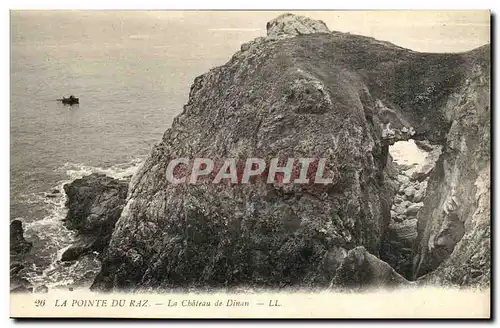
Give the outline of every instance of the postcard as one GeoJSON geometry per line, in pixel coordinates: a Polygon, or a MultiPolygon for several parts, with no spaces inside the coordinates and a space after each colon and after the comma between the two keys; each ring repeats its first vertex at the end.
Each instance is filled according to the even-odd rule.
{"type": "Polygon", "coordinates": [[[433,318],[491,318],[491,86],[490,11],[237,11],[11,10],[10,15],[11,41],[10,100],[10,316],[16,318],[433,318]]]}

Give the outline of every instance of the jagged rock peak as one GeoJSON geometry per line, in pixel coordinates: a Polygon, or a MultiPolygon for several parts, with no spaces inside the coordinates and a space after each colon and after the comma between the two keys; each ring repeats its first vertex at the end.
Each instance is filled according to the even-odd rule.
{"type": "Polygon", "coordinates": [[[267,37],[273,39],[280,39],[289,37],[293,37],[298,35],[318,33],[330,33],[330,31],[324,22],[320,20],[314,20],[304,16],[296,15],[289,13],[281,15],[267,23],[267,37]]]}
{"type": "Polygon", "coordinates": [[[253,46],[261,44],[265,41],[271,41],[296,37],[296,36],[300,35],[320,33],[331,33],[331,32],[323,21],[319,20],[314,20],[307,17],[289,13],[285,13],[268,22],[266,26],[267,32],[267,37],[259,37],[251,41],[242,44],[241,49],[242,51],[246,51],[253,46]]]}

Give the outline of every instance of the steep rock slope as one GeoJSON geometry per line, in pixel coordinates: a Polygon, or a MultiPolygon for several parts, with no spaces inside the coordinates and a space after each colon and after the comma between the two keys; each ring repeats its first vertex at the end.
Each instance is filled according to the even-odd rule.
{"type": "Polygon", "coordinates": [[[226,64],[196,78],[191,89],[188,103],[138,172],[132,179],[127,203],[116,225],[101,271],[93,285],[94,289],[154,288],[250,285],[280,287],[291,285],[316,286],[355,284],[343,272],[349,272],[357,262],[362,270],[366,263],[391,270],[382,276],[391,278],[364,280],[404,282],[386,263],[376,265],[382,237],[390,218],[389,210],[396,190],[385,170],[389,144],[409,137],[429,139],[433,142],[444,142],[451,123],[441,109],[451,93],[459,92],[468,68],[464,66],[466,54],[421,54],[369,38],[312,28],[287,37],[273,28],[279,25],[284,32],[289,24],[303,24],[304,19],[283,16],[267,27],[274,34],[248,43],[226,64]],[[333,178],[332,185],[267,183],[258,178],[250,184],[172,184],[167,181],[166,168],[171,159],[180,158],[286,158],[311,157],[327,159],[326,176],[333,178]],[[352,251],[358,246],[363,246],[362,251],[352,251]]]}
{"type": "Polygon", "coordinates": [[[490,198],[491,125],[490,96],[490,78],[489,47],[482,47],[465,55],[470,69],[461,88],[450,95],[443,109],[448,120],[452,123],[447,135],[443,153],[438,161],[430,181],[424,208],[419,212],[418,219],[419,241],[414,262],[414,278],[427,274],[421,279],[426,282],[457,285],[490,285],[491,258],[490,231],[491,227],[490,198]]]}

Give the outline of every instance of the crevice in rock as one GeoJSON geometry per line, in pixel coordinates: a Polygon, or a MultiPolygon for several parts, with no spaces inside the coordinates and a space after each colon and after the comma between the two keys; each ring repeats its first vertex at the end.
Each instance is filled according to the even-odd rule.
{"type": "Polygon", "coordinates": [[[426,195],[429,176],[434,168],[441,153],[441,146],[432,144],[425,140],[396,141],[389,149],[388,161],[392,161],[392,166],[398,174],[392,177],[395,181],[397,191],[391,207],[389,224],[384,235],[380,252],[380,258],[389,264],[400,274],[407,279],[412,280],[413,274],[412,262],[414,256],[413,251],[418,235],[417,231],[418,213],[424,205],[423,201],[426,195]]]}

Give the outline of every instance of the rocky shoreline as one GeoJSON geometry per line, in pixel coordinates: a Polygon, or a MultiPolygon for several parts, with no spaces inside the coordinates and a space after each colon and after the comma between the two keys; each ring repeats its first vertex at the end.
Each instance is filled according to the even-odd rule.
{"type": "MultiPolygon", "coordinates": [[[[93,253],[102,258],[108,246],[114,226],[120,215],[125,204],[130,177],[121,180],[95,173],[75,180],[62,186],[67,197],[66,204],[68,211],[64,223],[67,228],[77,232],[77,240],[63,252],[60,261],[70,264],[83,256],[93,253]]],[[[22,222],[16,219],[11,222],[10,233],[11,265],[10,273],[11,279],[11,292],[33,292],[40,293],[47,292],[48,288],[43,285],[34,287],[26,278],[25,272],[31,261],[27,258],[32,248],[32,243],[25,239],[22,222]]],[[[52,198],[60,194],[59,190],[47,194],[46,197],[52,198]]],[[[76,281],[75,285],[90,279],[85,273],[80,281],[76,281]]]]}

